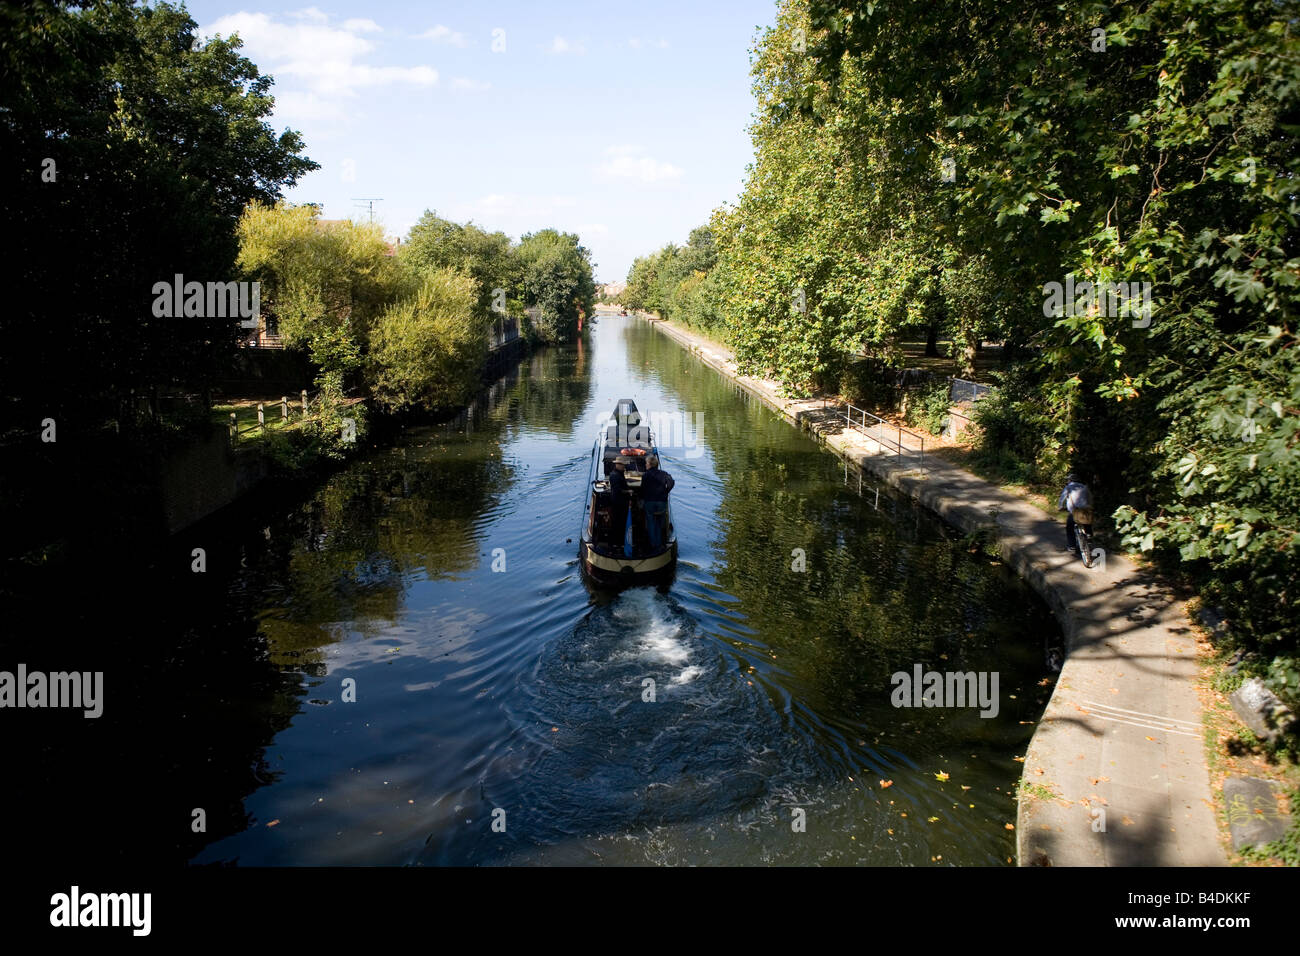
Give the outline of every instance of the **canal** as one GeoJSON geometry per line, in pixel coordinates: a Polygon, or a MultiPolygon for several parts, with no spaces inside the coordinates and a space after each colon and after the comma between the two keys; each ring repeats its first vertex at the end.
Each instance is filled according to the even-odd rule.
{"type": "MultiPolygon", "coordinates": [[[[117,780],[103,805],[122,827],[87,838],[110,859],[145,838],[159,855],[196,864],[312,865],[569,864],[748,864],[1005,865],[1013,861],[1018,763],[1051,689],[1043,649],[1060,631],[1043,603],[1005,567],[927,512],[856,473],[641,320],[602,314],[579,345],[535,353],[456,422],[406,431],[398,445],[356,460],[289,503],[205,526],[181,541],[170,569],[87,606],[45,610],[81,633],[135,605],[129,637],[81,646],[106,673],[105,717],[60,728],[71,742],[54,756],[26,737],[27,760],[42,767],[30,792],[75,815],[81,796],[69,784],[101,775],[117,780]],[[670,473],[681,560],[672,586],[607,594],[586,585],[575,558],[594,434],[620,397],[679,427],[660,444],[670,473]],[[995,716],[971,707],[895,708],[891,674],[925,670],[998,674],[995,716]],[[202,544],[209,570],[193,574],[187,555],[202,544]]],[[[20,643],[31,667],[60,662],[30,633],[20,643]]]]}

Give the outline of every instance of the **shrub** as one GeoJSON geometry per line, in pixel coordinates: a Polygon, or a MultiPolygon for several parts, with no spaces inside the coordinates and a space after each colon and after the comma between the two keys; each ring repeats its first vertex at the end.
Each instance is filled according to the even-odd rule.
{"type": "Polygon", "coordinates": [[[941,432],[946,422],[950,405],[949,398],[949,387],[947,382],[937,382],[923,388],[912,390],[909,396],[906,418],[909,425],[922,428],[936,435],[941,432]]]}

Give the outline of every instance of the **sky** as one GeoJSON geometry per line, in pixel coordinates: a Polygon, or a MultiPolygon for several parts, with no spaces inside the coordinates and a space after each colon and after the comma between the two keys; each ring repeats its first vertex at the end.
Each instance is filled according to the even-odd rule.
{"type": "Polygon", "coordinates": [[[662,0],[656,3],[535,2],[403,3],[382,1],[270,6],[238,0],[195,0],[185,5],[205,36],[239,34],[243,53],[274,79],[272,129],[300,131],[307,156],[322,166],[284,194],[290,202],[321,202],[324,218],[370,218],[368,199],[389,236],[403,236],[425,210],[513,237],[550,226],[578,234],[593,254],[597,282],[623,281],[634,258],[672,242],[680,243],[720,205],[737,197],[754,154],[747,130],[754,110],[748,59],[757,32],[775,20],[777,0],[662,0]]]}

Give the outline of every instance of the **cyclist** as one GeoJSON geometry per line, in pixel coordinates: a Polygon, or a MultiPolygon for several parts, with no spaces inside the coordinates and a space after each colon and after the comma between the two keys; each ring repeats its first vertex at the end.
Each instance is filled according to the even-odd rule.
{"type": "Polygon", "coordinates": [[[1088,486],[1081,481],[1076,473],[1072,472],[1067,475],[1065,486],[1058,501],[1058,509],[1065,509],[1069,512],[1066,525],[1066,546],[1064,550],[1071,552],[1076,556],[1081,556],[1076,535],[1076,526],[1082,529],[1089,539],[1092,535],[1092,497],[1088,486]]]}

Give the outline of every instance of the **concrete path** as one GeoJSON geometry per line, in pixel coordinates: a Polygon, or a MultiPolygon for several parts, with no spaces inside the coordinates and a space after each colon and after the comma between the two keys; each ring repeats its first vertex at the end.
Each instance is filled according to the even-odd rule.
{"type": "Polygon", "coordinates": [[[921,442],[903,433],[901,455],[895,430],[887,429],[878,443],[851,427],[820,401],[782,398],[776,382],[738,374],[731,352],[709,339],[659,320],[652,324],[799,426],[809,429],[845,457],[926,505],[960,530],[995,530],[1001,555],[1048,603],[1061,625],[1068,653],[1057,683],[1025,756],[1023,777],[1031,792],[1021,797],[1017,826],[1020,865],[1090,866],[1099,865],[1214,866],[1228,863],[1218,837],[1196,682],[1196,643],[1183,604],[1157,579],[1120,555],[1106,555],[1090,570],[1064,549],[1064,525],[1033,505],[949,463],[921,454],[921,442]]]}

